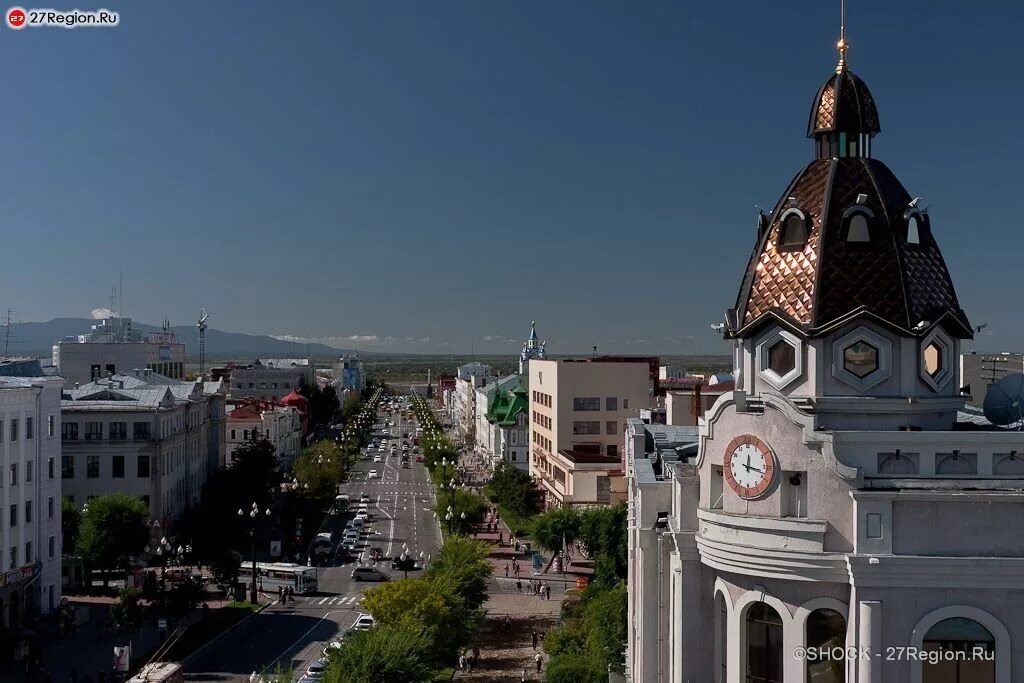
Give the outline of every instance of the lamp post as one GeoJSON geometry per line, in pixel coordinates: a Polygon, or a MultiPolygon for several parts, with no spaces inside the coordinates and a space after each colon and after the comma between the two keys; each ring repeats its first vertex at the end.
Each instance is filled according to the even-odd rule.
{"type": "Polygon", "coordinates": [[[172,545],[166,537],[162,537],[156,544],[154,548],[147,544],[143,550],[149,555],[155,555],[159,558],[161,563],[160,593],[161,611],[165,605],[166,581],[166,572],[167,560],[173,549],[172,545]]]}
{"type": "MultiPolygon", "coordinates": [[[[258,579],[256,563],[255,546],[255,531],[257,522],[261,517],[261,512],[255,502],[254,502],[250,511],[246,514],[240,507],[237,513],[240,519],[245,521],[248,516],[249,531],[251,544],[252,584],[251,582],[250,600],[253,605],[257,604],[257,583],[258,579]]],[[[263,512],[263,518],[269,519],[271,512],[268,506],[263,512]]]]}

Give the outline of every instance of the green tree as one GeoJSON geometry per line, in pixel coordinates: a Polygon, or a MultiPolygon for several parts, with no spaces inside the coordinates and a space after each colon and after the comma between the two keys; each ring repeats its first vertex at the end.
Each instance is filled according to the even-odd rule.
{"type": "Polygon", "coordinates": [[[589,557],[595,559],[595,583],[608,587],[627,578],[628,568],[627,523],[627,508],[625,502],[614,506],[590,508],[581,513],[581,520],[578,539],[589,557]]]}
{"type": "Polygon", "coordinates": [[[70,498],[66,496],[62,498],[61,514],[62,528],[62,546],[65,553],[71,554],[75,552],[80,531],[81,519],[81,512],[70,498]]]}
{"type": "Polygon", "coordinates": [[[342,448],[332,439],[324,439],[304,449],[296,459],[293,468],[294,475],[299,484],[305,486],[308,494],[319,499],[333,498],[337,485],[341,480],[344,455],[342,448]]]}
{"type": "Polygon", "coordinates": [[[431,665],[431,639],[419,626],[408,624],[382,625],[368,630],[353,633],[340,648],[331,654],[324,679],[325,683],[378,683],[382,681],[399,681],[411,683],[419,683],[433,680],[434,671],[431,665]]]}
{"type": "Polygon", "coordinates": [[[586,602],[582,621],[587,635],[587,648],[595,658],[600,658],[605,669],[610,665],[615,670],[621,673],[627,634],[627,591],[625,582],[620,582],[612,588],[602,591],[586,602]]]}
{"type": "MultiPolygon", "coordinates": [[[[486,501],[480,496],[462,489],[454,489],[453,528],[456,533],[466,534],[475,525],[480,524],[486,515],[487,507],[486,501]],[[461,518],[464,512],[465,519],[461,518]]],[[[435,510],[440,518],[444,521],[447,514],[447,507],[452,504],[452,494],[443,492],[438,495],[435,510]]],[[[442,524],[448,524],[445,520],[442,524]]]]}
{"type": "Polygon", "coordinates": [[[489,560],[489,545],[468,537],[456,535],[447,538],[432,560],[425,575],[431,581],[436,591],[443,595],[448,595],[461,598],[468,609],[472,610],[480,607],[486,599],[487,581],[493,570],[489,560]]]}
{"type": "Polygon", "coordinates": [[[243,559],[241,553],[224,547],[213,558],[210,564],[211,573],[217,585],[227,590],[236,586],[239,580],[240,568],[243,559]]]}
{"type": "Polygon", "coordinates": [[[460,645],[469,641],[477,622],[478,616],[474,611],[466,609],[464,601],[455,595],[442,594],[443,587],[425,578],[387,582],[367,591],[363,600],[363,606],[375,619],[378,625],[396,625],[407,624],[421,627],[432,640],[432,652],[436,663],[442,663],[454,655],[460,645]]]}
{"type": "Polygon", "coordinates": [[[548,665],[545,680],[549,683],[605,683],[608,679],[608,672],[601,669],[600,664],[587,654],[583,652],[571,652],[552,657],[548,665]]]}
{"type": "Polygon", "coordinates": [[[575,508],[567,507],[563,508],[556,508],[538,516],[533,523],[532,536],[542,547],[557,553],[563,549],[563,541],[571,546],[579,536],[582,522],[580,514],[575,508]]]}
{"type": "Polygon", "coordinates": [[[177,583],[167,596],[167,607],[170,614],[181,617],[191,614],[206,597],[205,591],[200,583],[189,577],[177,583]]]}
{"type": "Polygon", "coordinates": [[[530,475],[524,471],[503,462],[496,468],[489,484],[489,488],[493,500],[517,515],[527,516],[537,512],[540,502],[540,492],[530,475]]]}
{"type": "Polygon", "coordinates": [[[120,494],[96,497],[88,503],[88,510],[82,517],[78,548],[85,561],[92,567],[107,569],[116,568],[127,568],[129,556],[141,553],[148,540],[148,528],[146,522],[149,512],[148,508],[139,498],[120,494]]]}
{"type": "Polygon", "coordinates": [[[132,633],[136,632],[142,623],[143,609],[140,603],[141,594],[138,590],[130,589],[122,589],[117,600],[111,605],[110,612],[111,618],[118,629],[132,633]]]}

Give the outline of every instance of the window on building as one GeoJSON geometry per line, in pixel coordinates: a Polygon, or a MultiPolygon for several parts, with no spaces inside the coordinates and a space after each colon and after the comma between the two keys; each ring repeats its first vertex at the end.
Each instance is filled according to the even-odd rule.
{"type": "Polygon", "coordinates": [[[51,495],[47,500],[47,518],[52,519],[55,514],[55,498],[51,495]]]}
{"type": "Polygon", "coordinates": [[[51,535],[48,538],[48,559],[55,559],[56,549],[55,537],[51,535]]]}
{"type": "Polygon", "coordinates": [[[254,384],[253,382],[249,382],[248,384],[248,388],[250,389],[254,388],[254,384]]]}
{"type": "Polygon", "coordinates": [[[843,357],[844,369],[859,378],[863,379],[879,368],[879,354],[878,349],[865,341],[859,340],[843,349],[843,357]]]}
{"type": "Polygon", "coordinates": [[[62,455],[62,479],[72,479],[75,475],[75,463],[73,455],[62,455]]]}
{"type": "Polygon", "coordinates": [[[87,478],[99,478],[100,474],[100,457],[97,455],[86,455],[87,474],[87,478]]]}
{"type": "Polygon", "coordinates": [[[25,482],[30,484],[33,480],[34,474],[34,461],[28,460],[25,464],[25,482]]]}
{"type": "Polygon", "coordinates": [[[26,439],[30,440],[34,439],[34,417],[26,417],[26,439]]]}
{"type": "Polygon", "coordinates": [[[133,438],[136,440],[150,440],[150,422],[134,422],[133,429],[133,438]]]}
{"type": "Polygon", "coordinates": [[[0,443],[2,443],[4,439],[4,428],[3,430],[4,425],[3,420],[0,420],[0,443]]]}
{"type": "Polygon", "coordinates": [[[18,467],[17,463],[12,463],[9,467],[9,486],[16,486],[18,483],[18,467]]]}
{"type": "Polygon", "coordinates": [[[933,342],[924,349],[924,362],[925,370],[930,376],[935,377],[942,371],[942,350],[939,345],[933,342]]]}
{"type": "Polygon", "coordinates": [[[290,388],[290,383],[288,382],[284,382],[283,384],[283,388],[287,389],[290,388]]]}
{"type": "Polygon", "coordinates": [[[230,439],[232,440],[236,440],[236,431],[235,429],[231,429],[230,432],[230,439]]]}
{"type": "Polygon", "coordinates": [[[610,444],[606,446],[606,453],[608,456],[615,457],[618,455],[617,444],[610,444]]]}
{"type": "Polygon", "coordinates": [[[120,422],[113,422],[109,423],[109,440],[127,440],[127,422],[120,422]]]}
{"type": "Polygon", "coordinates": [[[11,546],[9,550],[9,569],[15,569],[17,566],[17,546],[11,546]]]}
{"type": "Polygon", "coordinates": [[[33,505],[31,500],[25,501],[25,523],[27,524],[32,522],[33,514],[33,505]]]}
{"type": "Polygon", "coordinates": [[[85,439],[88,440],[102,440],[103,429],[102,422],[96,421],[86,422],[85,439]]]}
{"type": "Polygon", "coordinates": [[[847,237],[847,242],[854,243],[866,243],[870,242],[870,233],[868,219],[866,214],[859,212],[851,215],[848,220],[847,237]]]}
{"type": "Polygon", "coordinates": [[[573,421],[573,435],[599,435],[601,427],[600,421],[573,421]]]}
{"type": "Polygon", "coordinates": [[[573,399],[573,411],[600,411],[600,404],[601,406],[600,398],[583,398],[577,397],[573,399]]]}
{"type": "Polygon", "coordinates": [[[241,389],[243,388],[243,384],[239,382],[235,384],[235,388],[237,389],[241,389]]]}
{"type": "Polygon", "coordinates": [[[618,406],[617,408],[618,402],[617,397],[608,397],[605,399],[606,407],[605,407],[606,411],[618,411],[618,406]]]}
{"type": "Polygon", "coordinates": [[[967,683],[996,681],[996,646],[993,634],[980,623],[964,617],[954,617],[939,622],[930,628],[923,638],[923,652],[938,651],[942,655],[924,657],[922,680],[928,683],[942,683],[946,681],[967,683]]]}
{"type": "Polygon", "coordinates": [[[18,523],[18,506],[16,503],[9,506],[9,527],[16,527],[18,523]]]}
{"type": "Polygon", "coordinates": [[[62,440],[69,440],[71,441],[78,440],[78,423],[72,422],[62,422],[62,440]]]}
{"type": "Polygon", "coordinates": [[[606,431],[605,430],[606,435],[615,435],[617,432],[617,421],[606,421],[605,427],[606,431]]]}
{"type": "Polygon", "coordinates": [[[920,233],[920,225],[917,216],[912,215],[908,218],[907,225],[907,238],[906,240],[908,244],[917,245],[921,244],[920,233]]]}
{"type": "Polygon", "coordinates": [[[249,438],[249,430],[243,430],[243,438],[244,440],[248,440],[249,438]]]}
{"type": "Polygon", "coordinates": [[[47,419],[47,437],[55,437],[55,415],[49,415],[47,419]]]}
{"type": "Polygon", "coordinates": [[[52,481],[55,477],[55,458],[51,456],[47,461],[47,478],[52,481]]]}
{"type": "Polygon", "coordinates": [[[273,382],[272,384],[271,382],[271,388],[276,389],[278,388],[278,384],[277,382],[273,382]]]}
{"type": "Polygon", "coordinates": [[[260,382],[259,384],[259,388],[266,388],[266,382],[260,382]]]}
{"type": "Polygon", "coordinates": [[[777,375],[781,377],[792,371],[795,367],[796,361],[796,350],[793,345],[784,340],[779,340],[768,350],[768,367],[777,375]]]}
{"type": "Polygon", "coordinates": [[[19,439],[18,419],[13,417],[10,421],[9,438],[10,442],[14,443],[18,441],[19,439]]]}
{"type": "Polygon", "coordinates": [[[790,249],[802,247],[807,240],[807,223],[805,217],[796,209],[788,211],[780,227],[779,247],[790,249]]]}
{"type": "Polygon", "coordinates": [[[125,456],[121,455],[114,455],[112,458],[112,478],[124,478],[125,474],[125,456]]]}
{"type": "Polygon", "coordinates": [[[150,478],[150,456],[146,455],[139,455],[137,458],[137,476],[140,478],[150,478]]]}
{"type": "Polygon", "coordinates": [[[778,613],[770,606],[762,602],[756,602],[748,609],[746,621],[747,645],[747,665],[746,680],[753,683],[783,683],[783,625],[778,613]]]}
{"type": "Polygon", "coordinates": [[[25,543],[25,564],[31,564],[33,561],[32,549],[32,545],[31,541],[25,543]]]}
{"type": "MultiPolygon", "coordinates": [[[[805,627],[806,647],[815,651],[828,651],[834,648],[845,648],[847,627],[845,618],[839,612],[829,609],[819,609],[813,611],[807,618],[805,627]]],[[[807,680],[822,683],[845,683],[845,675],[841,666],[836,666],[837,662],[817,661],[806,661],[807,680]]]]}
{"type": "Polygon", "coordinates": [[[629,403],[628,399],[623,399],[623,410],[628,410],[629,407],[629,403]]]}

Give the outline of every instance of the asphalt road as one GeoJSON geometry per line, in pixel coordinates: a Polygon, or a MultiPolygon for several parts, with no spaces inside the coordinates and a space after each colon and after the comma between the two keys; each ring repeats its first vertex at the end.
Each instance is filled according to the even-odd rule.
{"type": "MultiPolygon", "coordinates": [[[[185,665],[187,681],[247,681],[251,672],[283,666],[292,668],[297,676],[319,657],[323,646],[351,627],[361,612],[360,605],[363,590],[377,584],[357,582],[350,577],[354,561],[337,566],[321,567],[318,573],[319,593],[300,597],[286,605],[275,604],[207,647],[185,665]]],[[[414,431],[415,424],[407,422],[389,430],[391,442],[398,444],[398,455],[382,454],[382,463],[373,462],[372,456],[357,463],[342,491],[357,503],[362,492],[371,498],[372,523],[370,531],[363,543],[364,548],[380,547],[386,559],[378,566],[393,578],[402,578],[403,572],[391,570],[390,558],[399,556],[407,545],[409,555],[418,559],[421,551],[426,555],[433,554],[440,543],[440,529],[434,515],[434,495],[424,465],[411,456],[409,469],[400,466],[401,433],[414,431]],[[377,470],[377,478],[367,477],[370,470],[377,470]]],[[[412,571],[410,577],[419,575],[420,571],[412,571]]]]}

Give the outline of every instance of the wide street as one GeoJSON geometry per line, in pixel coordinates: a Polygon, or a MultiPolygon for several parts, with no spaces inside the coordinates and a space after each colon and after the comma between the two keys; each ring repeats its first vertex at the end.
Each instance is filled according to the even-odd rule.
{"type": "MultiPolygon", "coordinates": [[[[313,595],[296,596],[295,601],[283,606],[275,602],[266,610],[250,618],[239,627],[212,643],[184,664],[188,680],[247,681],[253,671],[272,670],[279,665],[292,668],[297,676],[319,657],[323,647],[351,627],[361,612],[360,601],[364,589],[379,584],[356,582],[350,577],[356,562],[349,561],[341,565],[322,567],[318,570],[318,592],[313,595]]],[[[387,453],[380,453],[375,449],[353,467],[348,483],[341,485],[342,492],[350,496],[354,506],[364,492],[370,498],[371,524],[363,549],[379,548],[385,559],[377,566],[392,578],[402,578],[403,572],[391,569],[391,558],[401,555],[406,545],[409,556],[417,559],[435,552],[440,543],[440,530],[434,514],[434,496],[425,467],[411,454],[408,469],[401,466],[402,434],[415,432],[415,423],[401,422],[396,410],[392,416],[381,416],[378,421],[392,420],[397,424],[387,430],[389,437],[387,453]],[[391,455],[390,444],[397,444],[397,454],[391,455]],[[383,462],[374,462],[375,455],[380,455],[383,462]],[[369,478],[370,470],[376,471],[377,477],[369,478]]],[[[324,525],[343,523],[352,515],[328,515],[324,525]]],[[[408,573],[410,577],[419,576],[420,570],[408,573]]]]}

